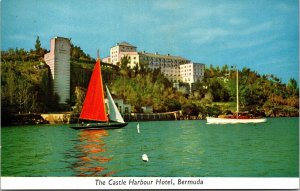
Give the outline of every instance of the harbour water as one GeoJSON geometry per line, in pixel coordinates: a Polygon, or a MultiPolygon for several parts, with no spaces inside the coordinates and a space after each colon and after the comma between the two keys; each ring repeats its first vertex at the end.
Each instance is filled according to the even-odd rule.
{"type": "Polygon", "coordinates": [[[49,125],[6,127],[1,127],[1,150],[2,166],[1,170],[2,176],[50,177],[80,176],[149,177],[299,177],[299,118],[270,118],[267,123],[258,124],[214,125],[207,125],[205,120],[140,122],[140,133],[137,132],[137,122],[132,122],[123,129],[109,130],[73,130],[67,125],[49,125]],[[141,156],[145,153],[149,157],[149,162],[143,162],[141,156]]]}

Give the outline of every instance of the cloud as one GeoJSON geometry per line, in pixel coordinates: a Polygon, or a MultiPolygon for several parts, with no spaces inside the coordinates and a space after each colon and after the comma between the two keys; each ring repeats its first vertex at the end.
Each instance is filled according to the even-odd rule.
{"type": "Polygon", "coordinates": [[[214,3],[213,1],[199,1],[203,2],[198,5],[192,5],[190,6],[191,10],[190,9],[189,14],[191,14],[193,18],[198,19],[209,19],[214,18],[223,19],[228,21],[230,20],[236,24],[238,22],[239,23],[244,19],[239,16],[243,15],[241,14],[246,11],[243,3],[239,3],[235,2],[235,3],[228,1],[222,1],[218,3],[214,3]],[[231,19],[234,18],[236,19],[231,19]]]}
{"type": "MultiPolygon", "coordinates": [[[[276,8],[278,8],[276,9],[282,12],[288,12],[297,11],[297,6],[295,5],[283,3],[279,4],[276,8]]],[[[285,1],[288,2],[290,1],[285,1]]]]}
{"type": "MultiPolygon", "coordinates": [[[[266,31],[270,32],[274,27],[274,21],[269,21],[260,24],[252,25],[247,27],[239,28],[241,27],[235,28],[228,26],[217,27],[205,28],[200,27],[189,30],[191,31],[186,32],[185,37],[191,39],[193,43],[198,44],[203,44],[212,43],[219,40],[224,40],[226,37],[226,41],[233,44],[226,44],[225,47],[233,49],[234,48],[246,48],[264,44],[273,41],[276,37],[272,35],[265,38],[256,38],[260,36],[259,34],[261,33],[261,35],[266,31]],[[253,35],[257,36],[254,38],[260,40],[253,40],[253,35]]],[[[244,22],[243,18],[231,21],[236,23],[240,22],[244,22]]]]}
{"type": "Polygon", "coordinates": [[[269,37],[264,37],[248,38],[244,39],[236,38],[233,40],[229,41],[221,47],[219,48],[223,49],[227,49],[225,50],[232,49],[239,49],[252,48],[256,46],[264,45],[276,41],[277,37],[278,36],[267,36],[269,37]]]}
{"type": "Polygon", "coordinates": [[[194,44],[197,44],[202,45],[208,43],[210,43],[226,36],[230,35],[232,33],[228,30],[223,28],[196,28],[192,30],[183,35],[191,39],[194,44]]]}
{"type": "Polygon", "coordinates": [[[6,37],[7,39],[17,41],[25,41],[32,40],[32,39],[31,35],[25,34],[13,34],[15,35],[10,35],[6,37]]]}
{"type": "Polygon", "coordinates": [[[273,28],[274,28],[275,24],[274,26],[274,21],[268,21],[266,22],[254,25],[249,26],[248,28],[244,28],[244,30],[240,33],[243,35],[249,35],[255,33],[266,31],[268,30],[268,31],[273,28]]]}
{"type": "Polygon", "coordinates": [[[171,10],[183,8],[183,7],[185,3],[184,1],[176,0],[164,0],[162,1],[155,1],[154,6],[154,8],[167,10],[171,10]]]}
{"type": "Polygon", "coordinates": [[[133,24],[150,23],[154,23],[159,21],[160,20],[153,15],[148,14],[144,13],[145,14],[133,13],[132,13],[127,15],[126,14],[125,19],[128,23],[129,22],[133,24]]]}
{"type": "MultiPolygon", "coordinates": [[[[161,25],[153,27],[158,28],[160,32],[170,32],[177,31],[177,33],[185,39],[195,44],[200,45],[211,43],[213,43],[219,40],[223,40],[228,41],[228,37],[236,36],[236,38],[257,35],[264,32],[269,31],[277,25],[276,21],[258,21],[249,18],[248,15],[243,13],[246,8],[243,3],[221,3],[217,4],[199,0],[200,3],[196,2],[194,6],[190,1],[182,6],[182,9],[190,11],[184,15],[179,11],[173,13],[173,20],[166,20],[163,18],[157,22],[161,25]]],[[[180,8],[182,1],[156,1],[155,5],[160,7],[162,9],[167,9],[180,8]]],[[[254,46],[257,44],[262,44],[263,40],[260,41],[252,42],[247,45],[247,47],[254,46]]],[[[140,19],[145,20],[142,15],[140,19]]],[[[241,46],[242,45],[235,45],[235,47],[241,46]]],[[[242,46],[246,47],[246,45],[242,46]]]]}
{"type": "Polygon", "coordinates": [[[243,18],[239,18],[233,17],[235,18],[230,18],[228,21],[229,24],[234,25],[239,25],[244,24],[248,22],[248,20],[243,18]]]}

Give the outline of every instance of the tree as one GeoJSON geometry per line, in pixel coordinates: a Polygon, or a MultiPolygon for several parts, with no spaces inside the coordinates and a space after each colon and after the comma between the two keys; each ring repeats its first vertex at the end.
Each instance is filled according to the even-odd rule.
{"type": "Polygon", "coordinates": [[[297,81],[293,78],[289,79],[289,80],[287,84],[287,88],[291,93],[293,95],[297,94],[299,92],[298,89],[297,81]]]}
{"type": "Polygon", "coordinates": [[[214,78],[214,79],[210,81],[209,90],[212,94],[214,99],[214,101],[228,101],[230,97],[229,94],[228,90],[225,88],[224,84],[220,83],[218,79],[214,78]]]}
{"type": "Polygon", "coordinates": [[[211,104],[212,103],[214,98],[213,97],[212,93],[211,92],[207,92],[204,97],[205,98],[201,99],[200,103],[201,101],[201,104],[208,105],[206,104],[211,104]]]}
{"type": "Polygon", "coordinates": [[[41,45],[41,43],[39,37],[38,35],[35,43],[35,50],[36,52],[40,52],[42,50],[41,45]]]}
{"type": "Polygon", "coordinates": [[[76,102],[75,107],[73,111],[75,114],[79,114],[81,112],[85,97],[86,93],[86,89],[78,86],[75,87],[76,102]]]}
{"type": "Polygon", "coordinates": [[[35,50],[31,50],[29,55],[28,56],[29,58],[27,59],[34,61],[38,61],[42,60],[42,57],[43,59],[45,53],[47,52],[46,49],[45,49],[41,47],[41,43],[38,35],[35,43],[35,50]]]}
{"type": "Polygon", "coordinates": [[[130,63],[130,57],[126,55],[121,58],[121,62],[118,62],[117,64],[120,68],[120,73],[121,75],[130,77],[131,70],[129,65],[130,63]]]}
{"type": "Polygon", "coordinates": [[[182,112],[184,115],[193,116],[198,116],[200,110],[199,109],[194,103],[186,103],[188,104],[184,104],[182,107],[182,112]]]}
{"type": "Polygon", "coordinates": [[[71,60],[81,61],[88,62],[92,62],[95,60],[91,58],[90,55],[85,53],[79,46],[75,46],[75,45],[71,43],[71,60]]]}
{"type": "Polygon", "coordinates": [[[227,75],[229,71],[228,69],[228,65],[226,63],[222,68],[221,72],[223,76],[224,75],[227,75]]]}
{"type": "Polygon", "coordinates": [[[130,61],[131,61],[129,56],[126,55],[122,57],[121,60],[120,66],[121,70],[128,70],[130,68],[129,63],[130,65],[130,61]]]}
{"type": "Polygon", "coordinates": [[[192,92],[196,100],[197,99],[202,99],[208,91],[208,88],[206,80],[200,80],[196,81],[193,85],[192,83],[192,92]]]}

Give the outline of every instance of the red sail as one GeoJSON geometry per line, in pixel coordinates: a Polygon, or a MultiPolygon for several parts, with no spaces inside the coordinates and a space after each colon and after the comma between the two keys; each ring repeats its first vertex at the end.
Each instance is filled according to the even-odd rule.
{"type": "Polygon", "coordinates": [[[81,119],[93,120],[98,121],[103,121],[107,122],[109,120],[108,119],[105,108],[104,94],[102,82],[101,68],[100,64],[100,60],[98,59],[95,65],[89,84],[87,92],[83,106],[80,116],[81,119]]]}

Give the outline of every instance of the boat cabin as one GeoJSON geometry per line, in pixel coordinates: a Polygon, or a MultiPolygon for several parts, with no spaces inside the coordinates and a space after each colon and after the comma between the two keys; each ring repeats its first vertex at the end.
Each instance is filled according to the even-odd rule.
{"type": "Polygon", "coordinates": [[[247,112],[238,112],[238,113],[236,112],[231,115],[221,115],[217,117],[219,118],[223,118],[234,119],[238,118],[236,119],[247,119],[254,118],[252,114],[248,114],[250,113],[246,111],[247,112]]]}

